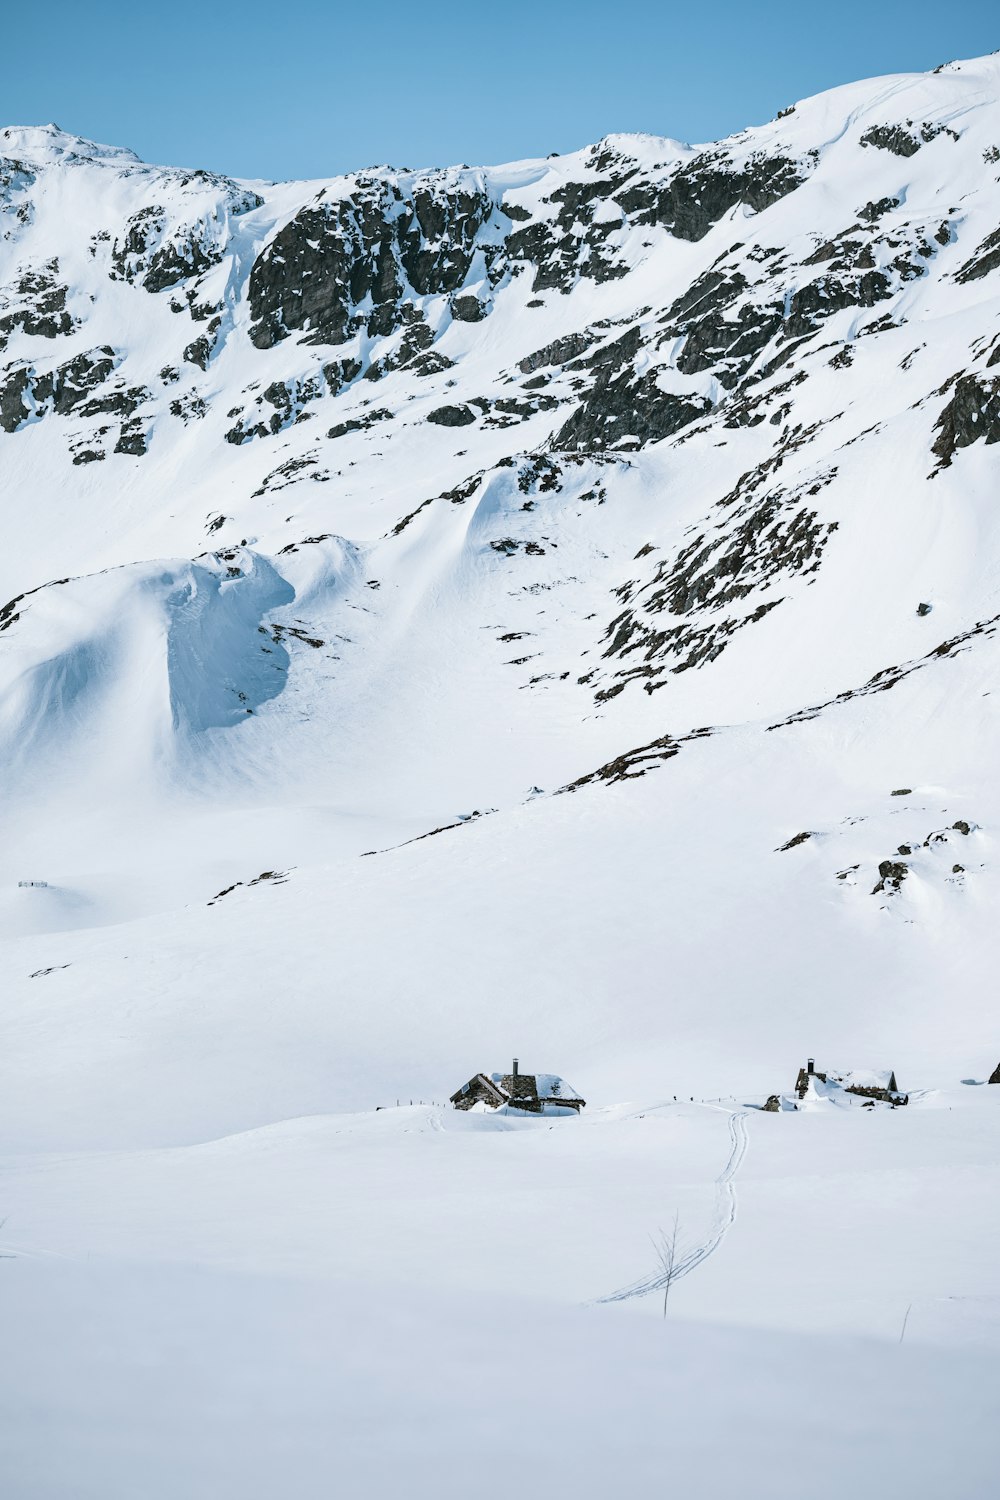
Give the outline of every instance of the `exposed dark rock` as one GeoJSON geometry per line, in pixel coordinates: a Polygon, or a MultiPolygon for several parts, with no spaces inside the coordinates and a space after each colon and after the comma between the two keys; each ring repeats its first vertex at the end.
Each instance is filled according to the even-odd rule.
{"type": "Polygon", "coordinates": [[[952,462],[956,449],[967,447],[981,439],[988,445],[1000,441],[1000,377],[989,378],[966,374],[955,382],[954,389],[935,426],[938,436],[931,448],[938,460],[938,469],[948,467],[952,462]]]}
{"type": "Polygon", "coordinates": [[[148,450],[148,435],[138,419],[133,418],[123,423],[114,450],[117,453],[135,456],[143,456],[148,450]]]}
{"type": "Polygon", "coordinates": [[[955,276],[956,282],[965,283],[979,279],[1000,268],[1000,228],[987,236],[977,248],[973,255],[959,270],[955,276]]]}
{"type": "Polygon", "coordinates": [[[586,352],[595,341],[594,335],[587,333],[573,333],[556,340],[519,361],[518,368],[523,374],[530,374],[542,368],[562,364],[586,352]]]}
{"type": "Polygon", "coordinates": [[[894,196],[888,196],[875,201],[870,201],[858,210],[858,218],[867,223],[872,224],[889,212],[900,206],[901,200],[894,196]]]}
{"type": "Polygon", "coordinates": [[[51,399],[53,412],[67,414],[82,404],[91,392],[103,383],[113,371],[116,361],[114,350],[108,345],[84,352],[58,367],[54,372],[40,377],[36,383],[35,396],[39,402],[51,399]]]}
{"type": "Polygon", "coordinates": [[[0,428],[12,433],[32,415],[40,416],[50,412],[65,415],[83,406],[89,396],[113,371],[115,363],[114,351],[107,346],[84,352],[54,369],[40,373],[28,364],[0,373],[0,428]]]}
{"type": "Polygon", "coordinates": [[[328,431],[327,435],[328,439],[335,439],[353,432],[366,430],[377,422],[392,419],[393,413],[386,409],[375,409],[358,418],[350,418],[341,423],[337,424],[328,431]]]}
{"type": "MultiPolygon", "coordinates": [[[[340,344],[363,322],[372,336],[389,335],[403,320],[400,307],[408,284],[419,297],[459,292],[471,266],[478,233],[496,208],[489,195],[440,185],[420,187],[407,199],[396,185],[383,179],[358,177],[352,194],[336,201],[323,201],[323,194],[284,226],[256,260],[250,274],[251,339],[259,349],[271,347],[296,330],[306,332],[305,342],[340,344]],[[370,297],[371,311],[362,315],[357,308],[370,297]]],[[[500,247],[483,245],[483,255],[490,259],[500,247]]]]}
{"type": "Polygon", "coordinates": [[[610,784],[643,776],[653,767],[678,754],[681,748],[682,741],[666,735],[637,749],[624,753],[596,770],[579,777],[562,790],[573,791],[580,787],[600,781],[610,784]]]}
{"type": "Polygon", "coordinates": [[[69,288],[57,281],[59,263],[56,258],[40,265],[23,269],[14,288],[5,290],[4,302],[12,308],[0,318],[0,352],[4,349],[11,334],[19,329],[26,334],[52,338],[72,333],[78,324],[65,307],[69,288]]]}
{"type": "Polygon", "coordinates": [[[222,304],[211,302],[197,302],[197,288],[189,288],[186,294],[186,299],[191,317],[196,322],[206,322],[214,320],[209,330],[210,333],[218,326],[224,308],[222,304]]]}
{"type": "Polygon", "coordinates": [[[899,125],[883,125],[872,127],[860,137],[861,146],[871,146],[889,151],[898,156],[906,158],[913,156],[920,149],[921,141],[899,125]]]}
{"type": "Polygon", "coordinates": [[[151,398],[152,392],[144,387],[119,387],[102,391],[100,394],[88,398],[78,408],[81,415],[88,417],[106,414],[130,418],[137,409],[151,398]]]}
{"type": "Polygon", "coordinates": [[[453,368],[454,362],[436,350],[432,349],[413,358],[407,366],[408,370],[419,377],[427,377],[441,372],[448,369],[453,368]]]}
{"type": "Polygon", "coordinates": [[[129,282],[138,281],[149,293],[156,293],[203,274],[221,261],[223,253],[223,214],[238,215],[261,205],[263,201],[253,190],[240,187],[228,179],[201,172],[195,172],[180,180],[180,187],[205,184],[219,189],[220,205],[191,223],[171,226],[168,211],[160,205],[148,206],[131,217],[122,237],[116,240],[111,252],[111,274],[129,282]]]}
{"type": "Polygon", "coordinates": [[[327,394],[330,378],[325,369],[320,373],[303,378],[272,382],[255,400],[259,419],[255,422],[251,414],[241,413],[238,423],[225,434],[227,442],[239,445],[250,439],[275,435],[291,425],[304,419],[306,406],[327,394]],[[274,409],[267,411],[268,406],[274,409]]]}
{"type": "Polygon", "coordinates": [[[801,832],[791,837],[786,843],[778,847],[777,852],[784,852],[798,846],[812,837],[811,832],[801,832]]]}
{"type": "Polygon", "coordinates": [[[183,354],[184,361],[195,365],[204,371],[207,367],[215,347],[218,330],[221,325],[221,318],[216,317],[209,325],[205,333],[199,336],[185,347],[183,354]]]}
{"type": "Polygon", "coordinates": [[[477,420],[475,412],[465,405],[446,405],[435,409],[428,413],[427,420],[434,424],[449,427],[460,427],[470,425],[477,420]]]}
{"type": "Polygon", "coordinates": [[[871,307],[893,295],[893,289],[888,274],[881,270],[866,270],[858,277],[842,280],[832,275],[823,276],[797,290],[789,300],[784,329],[784,338],[790,339],[810,334],[815,330],[819,322],[837,311],[855,307],[871,307]]]}
{"type": "Polygon", "coordinates": [[[170,402],[170,408],[171,414],[187,423],[191,420],[205,417],[208,412],[208,403],[194,392],[188,392],[170,402]]]}
{"type": "Polygon", "coordinates": [[[743,298],[749,283],[741,273],[712,269],[697,279],[663,316],[664,332],[660,335],[659,344],[684,334],[684,342],[677,356],[677,367],[689,375],[713,369],[721,385],[730,389],[741,379],[761,352],[784,328],[783,300],[761,305],[752,297],[743,298]]]}
{"type": "Polygon", "coordinates": [[[24,601],[41,592],[45,588],[62,586],[69,582],[68,578],[52,580],[48,583],[25,591],[12,599],[0,609],[0,631],[5,631],[15,624],[20,618],[24,601]]]}
{"type": "Polygon", "coordinates": [[[551,440],[555,449],[603,449],[619,447],[628,439],[630,447],[639,447],[673,435],[711,409],[711,402],[706,398],[662,391],[655,370],[637,377],[630,368],[610,377],[601,374],[578,408],[551,440]]]}
{"type": "Polygon", "coordinates": [[[116,240],[111,254],[112,274],[131,282],[137,279],[151,293],[158,292],[190,277],[200,275],[221,259],[221,249],[217,243],[206,242],[196,226],[180,231],[176,238],[166,237],[168,218],[166,210],[159,206],[150,206],[141,210],[129,220],[122,240],[116,240]]]}
{"type": "Polygon", "coordinates": [[[581,277],[599,282],[625,275],[628,267],[617,258],[609,237],[626,225],[663,225],[680,239],[700,240],[716,222],[740,202],[760,212],[804,181],[804,169],[786,157],[759,154],[738,167],[723,150],[705,152],[662,182],[644,177],[634,161],[610,150],[599,150],[594,157],[594,165],[613,174],[584,182],[568,182],[551,195],[550,202],[560,205],[554,219],[532,221],[508,237],[507,250],[511,260],[530,262],[535,267],[534,291],[556,288],[566,293],[581,277]],[[627,218],[595,213],[597,206],[617,206],[627,218]]]}
{"type": "Polygon", "coordinates": [[[508,557],[513,556],[517,551],[522,550],[529,555],[545,555],[545,549],[538,543],[532,540],[519,539],[507,536],[507,537],[491,540],[489,544],[492,550],[499,552],[508,557]]]}
{"type": "Polygon", "coordinates": [[[584,786],[598,782],[614,783],[643,776],[648,772],[679,753],[684,743],[710,736],[713,731],[709,728],[701,728],[678,738],[669,735],[665,735],[642,746],[628,751],[561,788],[561,792],[570,792],[584,786]]]}
{"type": "MultiPolygon", "coordinates": [[[[548,201],[558,205],[558,212],[552,220],[538,220],[511,234],[507,241],[507,254],[512,261],[531,263],[535,269],[533,291],[556,289],[567,293],[579,279],[589,279],[599,283],[625,276],[628,268],[617,259],[613,249],[605,241],[623,221],[604,216],[594,223],[595,208],[600,201],[611,202],[614,182],[601,179],[585,183],[567,183],[555,191],[548,201]]],[[[528,306],[542,305],[532,300],[528,306]]]]}
{"type": "Polygon", "coordinates": [[[641,680],[649,693],[662,684],[663,673],[685,671],[716,659],[737,632],[760,621],[783,601],[781,597],[766,599],[746,614],[721,612],[783,576],[807,576],[816,572],[836,522],[823,523],[803,500],[815,494],[835,477],[835,470],[789,493],[780,487],[758,494],[769,468],[762,465],[763,471],[750,471],[721,503],[726,510],[735,507],[727,524],[709,525],[674,557],[661,559],[648,582],[625,584],[615,591],[625,608],[611,620],[605,631],[604,658],[618,658],[627,666],[597,695],[601,702],[619,692],[633,679],[641,680]]]}
{"type": "Polygon", "coordinates": [[[2,374],[0,386],[0,428],[9,433],[16,431],[30,415],[31,407],[25,403],[24,396],[30,396],[32,371],[30,366],[8,368],[2,374]]]}
{"type": "Polygon", "coordinates": [[[898,861],[884,860],[878,865],[879,880],[873,888],[872,894],[881,893],[896,894],[909,873],[909,868],[905,861],[898,861]]]}
{"type": "Polygon", "coordinates": [[[786,157],[757,154],[740,167],[735,166],[722,150],[708,150],[692,160],[664,184],[639,182],[616,192],[616,200],[633,222],[663,225],[678,238],[693,241],[701,240],[723,216],[740,203],[760,213],[803,183],[806,174],[800,165],[786,157]]]}
{"type": "Polygon", "coordinates": [[[454,318],[459,321],[475,323],[485,318],[489,310],[486,304],[475,295],[471,294],[454,296],[451,302],[451,311],[454,318]]]}
{"type": "Polygon", "coordinates": [[[336,395],[359,376],[363,367],[360,361],[351,357],[346,357],[323,365],[323,373],[330,395],[336,395]]]}

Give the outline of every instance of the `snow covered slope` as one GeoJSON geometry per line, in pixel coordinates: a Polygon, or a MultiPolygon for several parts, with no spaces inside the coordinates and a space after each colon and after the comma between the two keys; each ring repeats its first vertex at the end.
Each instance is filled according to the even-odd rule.
{"type": "MultiPolygon", "coordinates": [[[[725,1101],[726,1112],[788,1091],[808,1053],[837,1071],[894,1069],[902,1089],[968,1097],[1000,1060],[995,1014],[1000,638],[1000,56],[837,88],[710,146],[617,135],[575,154],[490,168],[372,169],[325,182],[269,184],[155,166],[49,127],[0,130],[0,470],[7,533],[0,559],[0,1124],[5,1142],[48,1174],[63,1153],[116,1152],[67,1167],[62,1204],[131,1200],[150,1172],[178,1213],[192,1214],[219,1160],[247,1155],[250,1182],[301,1171],[306,1197],[324,1180],[328,1131],[278,1123],[448,1095],[478,1069],[521,1064],[570,1076],[596,1111],[626,1099],[725,1101]]],[[[893,1112],[900,1149],[867,1197],[875,1271],[818,1321],[861,1337],[896,1337],[898,1222],[919,1237],[928,1199],[908,1200],[905,1174],[935,1140],[956,1169],[952,1218],[974,1217],[995,1142],[995,1110],[983,1104],[970,1138],[947,1135],[949,1110],[893,1112]]],[[[622,1178],[615,1244],[585,1214],[577,1299],[628,1286],[658,1203],[613,1110],[573,1138],[597,1185],[622,1178]]],[[[157,1212],[75,1234],[18,1157],[10,1187],[12,1255],[159,1256],[157,1212]]],[[[746,1269],[794,1283],[784,1256],[801,1207],[791,1190],[761,1213],[753,1257],[688,1312],[802,1331],[813,1314],[804,1290],[786,1317],[746,1269]]],[[[371,1248],[364,1115],[343,1184],[346,1286],[371,1248]]],[[[494,1291],[561,1299],[567,1243],[485,1278],[494,1291]]],[[[940,1239],[913,1291],[925,1300],[1000,1296],[985,1264],[951,1290],[952,1246],[940,1239]]],[[[433,1111],[415,1129],[394,1113],[379,1179],[392,1194],[444,1118],[433,1111]]],[[[485,1295],[431,1215],[417,1282],[437,1298],[440,1278],[485,1295]]],[[[727,1143],[695,1133],[676,1142],[680,1172],[713,1193],[727,1143]]],[[[866,1158],[840,1117],[824,1121],[823,1174],[856,1182],[866,1158]]],[[[176,1248],[178,1260],[235,1266],[209,1230],[176,1248]]],[[[233,1274],[285,1274],[296,1258],[284,1243],[233,1274]]],[[[812,1117],[753,1115],[749,1129],[801,1132],[812,1117]]],[[[491,1200],[516,1213],[518,1185],[487,1171],[491,1200]]],[[[284,1203],[292,1243],[327,1233],[284,1203]]],[[[493,1139],[474,1132],[450,1143],[464,1162],[493,1139]]],[[[822,1206],[807,1232],[817,1266],[824,1261],[822,1206]]]]}
{"type": "MultiPolygon", "coordinates": [[[[49,127],[2,132],[0,452],[7,514],[0,615],[3,931],[62,934],[11,957],[9,1014],[50,1015],[54,1029],[98,1024],[82,993],[118,1003],[111,953],[137,949],[158,967],[185,1073],[189,1007],[212,1026],[238,953],[244,1002],[293,929],[273,1001],[246,1010],[295,1059],[244,1109],[227,1077],[203,1080],[223,1131],[303,1108],[353,1106],[414,1087],[429,1093],[516,1048],[546,1044],[591,1097],[652,1085],[683,1058],[684,1086],[766,1086],[811,1046],[879,1047],[914,1067],[983,1068],[996,1044],[984,1027],[981,969],[991,926],[998,536],[995,501],[1000,297],[1000,60],[991,58],[834,90],[711,148],[616,136],[572,156],[484,169],[364,172],[326,183],[269,185],[156,167],[49,127]],[[298,1047],[301,1005],[345,1063],[312,1088],[313,1050],[298,1047]],[[490,821],[360,865],[356,856],[489,811],[490,821]],[[281,897],[247,880],[296,866],[281,897]],[[27,975],[77,954],[74,970],[42,984],[27,975]],[[473,910],[459,922],[443,894],[456,882],[473,910]],[[143,935],[83,933],[139,916],[143,935]],[[437,958],[401,963],[433,931],[437,958]],[[321,1020],[333,987],[343,989],[336,1024],[321,1020]],[[414,912],[410,868],[434,915],[414,912]],[[177,957],[205,950],[200,978],[177,957]]],[[[111,1101],[141,1065],[122,1056],[75,1080],[111,1101]]],[[[149,1103],[169,1138],[190,1134],[169,1089],[149,1103]]],[[[115,1045],[163,1065],[137,1020],[115,1045]]]]}

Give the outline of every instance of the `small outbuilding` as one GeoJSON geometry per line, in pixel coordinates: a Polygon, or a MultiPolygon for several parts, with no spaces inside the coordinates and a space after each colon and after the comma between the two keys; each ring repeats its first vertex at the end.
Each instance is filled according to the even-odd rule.
{"type": "Polygon", "coordinates": [[[580,1112],[586,1101],[559,1075],[521,1073],[516,1057],[510,1074],[479,1072],[449,1098],[456,1109],[468,1110],[479,1104],[492,1109],[508,1108],[535,1114],[557,1115],[580,1112]]]}

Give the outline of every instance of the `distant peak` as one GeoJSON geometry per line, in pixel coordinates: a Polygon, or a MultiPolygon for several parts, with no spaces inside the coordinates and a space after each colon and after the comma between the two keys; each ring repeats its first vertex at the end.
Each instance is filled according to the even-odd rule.
{"type": "Polygon", "coordinates": [[[37,162],[78,159],[93,160],[111,160],[135,163],[141,160],[136,153],[127,148],[98,143],[65,131],[53,122],[44,125],[24,126],[11,126],[0,130],[0,154],[25,158],[37,162]]]}

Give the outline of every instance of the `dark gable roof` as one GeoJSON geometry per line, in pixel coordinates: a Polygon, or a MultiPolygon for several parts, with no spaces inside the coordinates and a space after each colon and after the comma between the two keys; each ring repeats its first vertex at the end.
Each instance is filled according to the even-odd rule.
{"type": "Polygon", "coordinates": [[[450,1102],[455,1102],[465,1095],[472,1091],[487,1093],[496,1096],[498,1104],[507,1102],[507,1096],[499,1086],[485,1073],[479,1072],[450,1097],[450,1102]]]}

